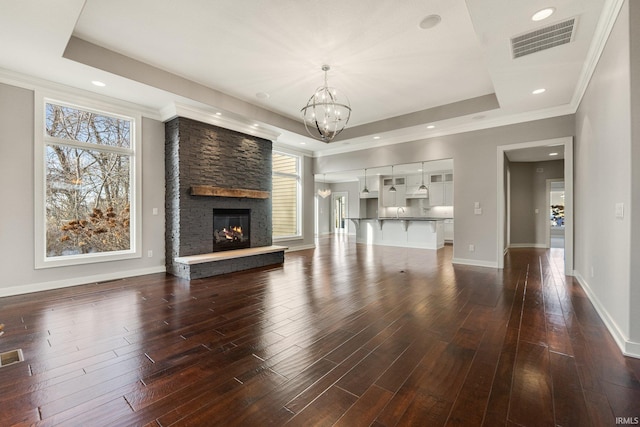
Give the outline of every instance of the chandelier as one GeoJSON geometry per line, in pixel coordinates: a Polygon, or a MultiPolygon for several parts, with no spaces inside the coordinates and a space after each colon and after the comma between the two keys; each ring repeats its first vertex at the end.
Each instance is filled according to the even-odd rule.
{"type": "Polygon", "coordinates": [[[347,96],[341,94],[334,88],[328,87],[327,76],[327,72],[331,66],[323,64],[322,69],[324,72],[324,86],[317,88],[315,92],[310,98],[305,107],[301,109],[305,127],[308,133],[313,137],[321,140],[326,143],[331,142],[346,126],[350,117],[351,109],[347,96]]]}
{"type": "Polygon", "coordinates": [[[317,194],[323,198],[323,199],[329,196],[332,192],[330,188],[326,186],[326,174],[324,174],[323,177],[325,188],[320,188],[317,190],[317,194]]]}

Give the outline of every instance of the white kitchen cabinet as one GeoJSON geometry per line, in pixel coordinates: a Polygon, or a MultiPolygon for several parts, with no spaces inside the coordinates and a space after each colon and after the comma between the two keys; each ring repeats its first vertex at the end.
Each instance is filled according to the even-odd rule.
{"type": "Polygon", "coordinates": [[[360,198],[378,198],[379,196],[380,179],[379,176],[368,176],[366,184],[369,193],[362,193],[362,191],[365,187],[364,177],[359,177],[359,182],[360,198]]]}
{"type": "Polygon", "coordinates": [[[444,222],[444,240],[448,242],[453,242],[454,232],[454,220],[452,219],[445,219],[444,222]]]}
{"type": "MultiPolygon", "coordinates": [[[[407,187],[418,186],[422,185],[421,184],[422,176],[421,174],[412,174],[406,176],[406,183],[407,187]]],[[[425,175],[425,179],[427,178],[425,175]]]]}
{"type": "Polygon", "coordinates": [[[429,206],[453,206],[453,173],[450,171],[444,171],[446,172],[432,173],[429,176],[429,206]]]}
{"type": "Polygon", "coordinates": [[[396,177],[394,178],[383,178],[383,183],[382,206],[385,207],[401,207],[406,206],[406,181],[405,177],[396,177]],[[397,190],[394,192],[389,191],[392,186],[397,190]]]}
{"type": "Polygon", "coordinates": [[[444,186],[443,177],[441,173],[436,174],[429,174],[429,206],[442,206],[444,203],[444,186]]]}
{"type": "MultiPolygon", "coordinates": [[[[407,187],[406,188],[406,199],[413,198],[420,198],[424,199],[428,198],[428,192],[423,190],[418,190],[422,184],[422,177],[421,173],[416,175],[408,175],[406,178],[407,187]]],[[[428,176],[425,175],[425,185],[428,185],[428,176]]]]}

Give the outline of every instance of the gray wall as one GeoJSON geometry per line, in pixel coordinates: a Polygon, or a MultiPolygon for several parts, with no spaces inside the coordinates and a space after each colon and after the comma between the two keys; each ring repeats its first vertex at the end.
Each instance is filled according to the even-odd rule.
{"type": "Polygon", "coordinates": [[[455,167],[454,206],[455,217],[454,260],[458,262],[467,262],[481,265],[496,266],[497,228],[497,147],[509,144],[573,136],[575,128],[573,116],[563,116],[482,130],[438,137],[360,151],[316,158],[314,172],[320,173],[369,168],[397,164],[453,158],[455,167]],[[474,215],[474,204],[477,200],[483,209],[483,215],[474,215]],[[475,245],[475,252],[469,252],[469,244],[475,245]]]}
{"type": "Polygon", "coordinates": [[[546,245],[547,235],[549,228],[549,208],[546,202],[546,179],[562,179],[564,175],[564,162],[560,160],[543,162],[513,162],[509,163],[511,175],[511,193],[510,244],[538,247],[546,245]],[[537,208],[539,213],[534,213],[537,208]]]}
{"type": "Polygon", "coordinates": [[[0,173],[2,209],[0,209],[0,261],[4,277],[0,284],[0,296],[85,283],[100,280],[164,271],[164,124],[151,119],[143,118],[142,126],[142,258],[75,266],[34,269],[34,92],[0,83],[0,173]],[[158,215],[152,215],[152,208],[158,208],[158,215]],[[153,258],[147,256],[149,250],[153,251],[153,258]]]}
{"type": "Polygon", "coordinates": [[[630,328],[629,335],[631,340],[637,344],[635,354],[640,356],[640,261],[640,212],[640,88],[640,4],[636,0],[630,6],[629,18],[630,24],[630,70],[632,78],[630,83],[631,111],[631,165],[631,196],[630,210],[633,214],[630,225],[631,229],[630,236],[631,241],[630,254],[631,265],[630,276],[631,291],[629,300],[631,309],[630,318],[630,328]]]}
{"type": "Polygon", "coordinates": [[[317,204],[317,209],[318,235],[324,235],[328,234],[332,232],[331,223],[331,197],[323,198],[317,195],[317,191],[328,187],[331,188],[330,184],[322,182],[315,182],[314,192],[314,196],[316,200],[317,204]]]}
{"type": "MultiPolygon", "coordinates": [[[[575,268],[577,277],[589,290],[593,301],[611,330],[635,342],[640,344],[640,305],[637,288],[640,283],[637,271],[633,283],[630,274],[631,264],[638,264],[638,257],[630,259],[631,231],[630,215],[634,215],[637,224],[639,212],[631,210],[632,179],[631,175],[632,157],[630,80],[629,2],[625,2],[576,115],[575,172],[575,268]],[[615,213],[615,203],[624,203],[626,216],[622,219],[617,219],[615,213]],[[634,309],[632,329],[630,305],[634,309]],[[636,290],[631,292],[631,282],[636,290]]],[[[634,0],[636,23],[639,4],[634,0]]],[[[633,81],[637,84],[639,80],[637,67],[633,81]]],[[[639,105],[635,103],[634,108],[637,115],[639,105]]],[[[635,41],[640,40],[636,31],[635,41]]]]}
{"type": "MultiPolygon", "coordinates": [[[[334,193],[337,192],[343,192],[347,193],[348,205],[348,217],[355,218],[359,217],[360,204],[359,191],[359,182],[347,182],[343,183],[333,183],[330,187],[334,193]]],[[[356,228],[352,221],[347,221],[349,234],[356,234],[356,228]]],[[[335,224],[330,220],[330,231],[335,232],[335,224]]]]}
{"type": "MultiPolygon", "coordinates": [[[[315,184],[315,195],[318,205],[317,219],[318,223],[318,236],[334,233],[335,229],[332,219],[332,195],[324,199],[317,195],[317,190],[323,188],[329,187],[333,193],[338,192],[344,192],[348,193],[348,217],[359,217],[360,213],[359,182],[333,183],[325,183],[321,180],[315,184]]],[[[356,233],[355,225],[350,221],[348,221],[348,233],[352,234],[356,233]]]]}

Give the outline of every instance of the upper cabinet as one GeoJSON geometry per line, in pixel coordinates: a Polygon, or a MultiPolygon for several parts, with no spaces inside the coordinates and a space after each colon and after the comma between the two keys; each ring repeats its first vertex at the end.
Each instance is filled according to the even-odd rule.
{"type": "Polygon", "coordinates": [[[359,184],[360,198],[379,198],[380,177],[376,175],[372,176],[367,176],[366,186],[370,193],[362,193],[365,187],[364,177],[359,177],[359,184]]]}
{"type": "Polygon", "coordinates": [[[442,171],[444,172],[432,173],[429,174],[429,206],[453,206],[453,171],[442,171]]]}
{"type": "Polygon", "coordinates": [[[382,207],[399,207],[406,206],[406,179],[403,175],[402,177],[389,178],[382,178],[383,189],[382,200],[382,207]],[[396,191],[392,193],[390,190],[392,186],[395,187],[396,191]]]}
{"type": "MultiPolygon", "coordinates": [[[[428,198],[428,192],[424,190],[419,189],[423,182],[423,178],[422,174],[415,174],[413,175],[407,175],[406,178],[407,187],[406,188],[406,198],[410,199],[424,199],[428,198]]],[[[424,178],[424,182],[428,187],[428,180],[429,176],[425,174],[424,178]]]]}

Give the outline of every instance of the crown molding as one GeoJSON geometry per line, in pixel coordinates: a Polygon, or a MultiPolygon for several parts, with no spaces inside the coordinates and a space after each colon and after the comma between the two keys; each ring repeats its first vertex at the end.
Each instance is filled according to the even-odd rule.
{"type": "Polygon", "coordinates": [[[415,132],[409,132],[402,137],[400,142],[394,138],[387,140],[382,139],[365,144],[356,144],[328,149],[315,152],[313,157],[321,157],[368,149],[420,140],[427,140],[439,137],[517,124],[567,115],[574,114],[575,110],[571,104],[566,104],[560,106],[538,110],[531,112],[519,113],[456,125],[444,128],[437,131],[425,131],[424,126],[416,128],[415,132]]]}
{"type": "Polygon", "coordinates": [[[124,109],[137,111],[141,116],[160,121],[161,117],[160,112],[155,109],[138,104],[130,102],[89,91],[24,74],[11,71],[4,69],[0,69],[0,82],[9,85],[33,91],[41,90],[49,93],[53,92],[64,98],[65,94],[88,99],[103,103],[120,107],[124,109]]]}
{"type": "Polygon", "coordinates": [[[604,4],[600,20],[599,20],[583,67],[577,83],[571,103],[573,107],[573,114],[577,111],[595,70],[606,45],[609,36],[611,32],[625,0],[607,0],[604,4]]]}
{"type": "Polygon", "coordinates": [[[161,120],[165,122],[176,117],[184,117],[242,133],[274,141],[280,136],[280,133],[262,124],[255,126],[256,121],[250,121],[242,119],[231,118],[216,110],[201,108],[175,102],[162,108],[160,112],[161,120]]]}
{"type": "Polygon", "coordinates": [[[301,149],[292,146],[278,141],[274,141],[272,146],[274,150],[286,153],[300,156],[313,157],[313,152],[309,150],[301,149]]]}

